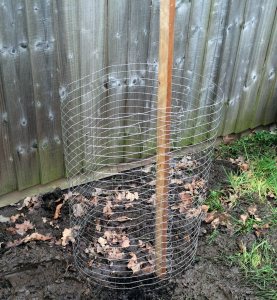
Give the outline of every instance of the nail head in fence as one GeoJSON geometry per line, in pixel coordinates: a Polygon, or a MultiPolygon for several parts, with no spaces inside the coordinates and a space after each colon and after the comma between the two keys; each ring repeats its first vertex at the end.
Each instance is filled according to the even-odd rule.
{"type": "Polygon", "coordinates": [[[166,276],[166,255],[167,233],[167,220],[168,198],[169,164],[170,138],[171,106],[172,72],[174,38],[175,1],[175,0],[160,0],[160,26],[159,49],[159,71],[158,78],[159,82],[158,93],[157,128],[157,172],[156,195],[157,199],[156,210],[156,229],[155,236],[156,258],[156,275],[164,280],[166,276]]]}

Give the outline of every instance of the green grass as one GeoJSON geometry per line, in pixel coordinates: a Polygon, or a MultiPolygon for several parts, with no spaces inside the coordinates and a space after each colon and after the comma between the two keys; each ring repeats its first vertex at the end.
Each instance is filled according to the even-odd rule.
{"type": "Polygon", "coordinates": [[[206,199],[205,203],[210,206],[210,211],[214,211],[216,210],[223,213],[224,209],[222,202],[220,201],[220,197],[222,197],[223,193],[221,191],[211,190],[210,191],[210,192],[206,199]]]}
{"type": "Polygon", "coordinates": [[[233,263],[238,264],[244,276],[243,280],[247,285],[251,287],[255,286],[258,291],[256,295],[262,297],[258,299],[277,299],[277,290],[274,288],[277,284],[277,269],[276,252],[274,248],[270,246],[267,240],[255,243],[249,251],[243,244],[243,249],[242,253],[238,253],[233,256],[228,257],[233,263]]]}
{"type": "MultiPolygon", "coordinates": [[[[262,131],[236,141],[231,145],[220,145],[216,150],[216,154],[222,158],[228,160],[231,158],[236,160],[239,156],[243,156],[245,162],[248,166],[248,170],[239,172],[238,174],[227,174],[230,184],[228,191],[211,191],[206,201],[212,211],[215,210],[222,212],[228,208],[222,204],[222,200],[228,196],[233,198],[233,203],[227,212],[231,213],[232,209],[236,206],[237,211],[241,211],[240,215],[244,214],[248,214],[248,218],[244,224],[241,220],[231,216],[230,220],[236,230],[232,236],[255,231],[253,227],[256,223],[259,227],[269,222],[271,228],[265,234],[264,238],[258,238],[250,250],[243,243],[241,251],[235,251],[234,255],[230,256],[227,255],[227,259],[230,264],[239,266],[240,270],[242,283],[248,286],[254,290],[257,299],[266,299],[277,300],[277,257],[276,250],[271,246],[266,238],[275,230],[273,226],[277,225],[277,199],[269,198],[268,194],[269,192],[276,196],[277,192],[277,134],[271,134],[266,131],[262,131]],[[254,204],[263,205],[265,210],[260,220],[248,213],[247,207],[254,204]]],[[[218,233],[215,229],[207,241],[210,243],[215,238],[218,233]]],[[[258,209],[257,213],[260,217],[258,209]]]]}

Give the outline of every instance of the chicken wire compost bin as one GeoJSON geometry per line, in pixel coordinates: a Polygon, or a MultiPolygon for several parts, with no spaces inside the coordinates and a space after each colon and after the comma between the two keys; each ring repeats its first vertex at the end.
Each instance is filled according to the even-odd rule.
{"type": "Polygon", "coordinates": [[[157,217],[158,211],[156,203],[158,189],[157,184],[157,118],[158,66],[149,64],[129,64],[125,65],[107,67],[69,85],[62,103],[63,127],[67,172],[72,194],[70,201],[72,234],[75,239],[73,246],[76,267],[84,276],[107,286],[117,288],[131,288],[141,284],[150,285],[176,275],[192,262],[197,246],[198,234],[201,218],[201,206],[205,197],[206,187],[220,116],[222,97],[213,83],[201,78],[197,90],[192,90],[189,85],[194,75],[189,72],[184,77],[184,70],[172,69],[172,100],[170,110],[170,146],[167,155],[168,182],[167,187],[169,193],[162,211],[167,213],[160,221],[163,225],[163,252],[165,261],[157,266],[157,217]],[[195,97],[197,97],[197,106],[192,104],[195,97]]]}

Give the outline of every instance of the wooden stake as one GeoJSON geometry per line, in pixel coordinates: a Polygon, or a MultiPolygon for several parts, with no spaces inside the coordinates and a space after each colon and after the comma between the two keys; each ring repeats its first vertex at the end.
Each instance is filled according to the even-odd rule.
{"type": "Polygon", "coordinates": [[[160,0],[160,26],[159,49],[159,71],[158,78],[159,82],[158,91],[157,131],[157,170],[156,193],[157,200],[156,205],[155,252],[156,256],[155,265],[155,271],[157,276],[163,279],[166,277],[166,255],[167,233],[167,218],[168,196],[169,164],[170,136],[171,106],[172,71],[173,57],[174,33],[175,0],[160,0]]]}

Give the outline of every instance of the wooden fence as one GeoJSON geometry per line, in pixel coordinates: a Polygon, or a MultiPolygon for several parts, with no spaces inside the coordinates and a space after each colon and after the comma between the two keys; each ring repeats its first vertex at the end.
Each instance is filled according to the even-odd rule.
{"type": "MultiPolygon", "coordinates": [[[[159,17],[159,0],[0,0],[0,195],[16,190],[21,190],[40,183],[44,184],[65,176],[61,128],[60,97],[66,85],[108,65],[138,63],[158,63],[159,17]]],[[[199,74],[216,82],[223,90],[225,98],[219,135],[224,135],[276,122],[277,108],[277,50],[277,0],[176,0],[176,16],[174,52],[174,66],[199,74]]]]}

